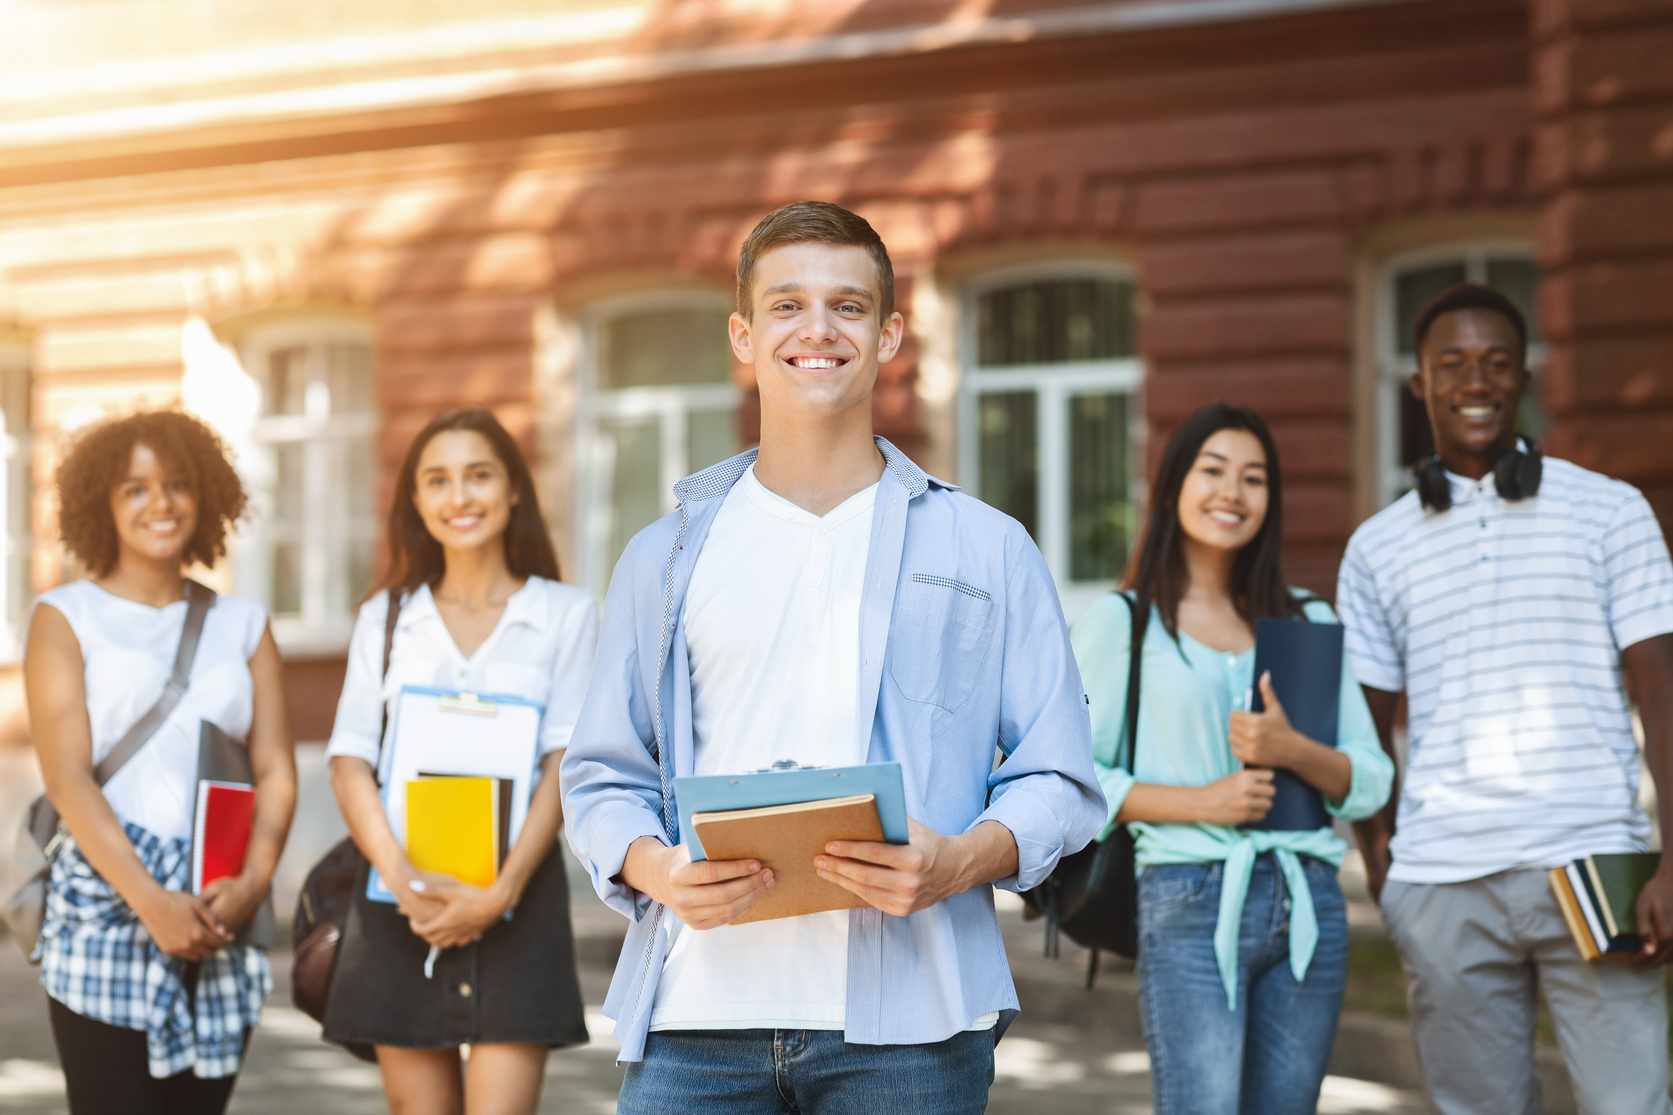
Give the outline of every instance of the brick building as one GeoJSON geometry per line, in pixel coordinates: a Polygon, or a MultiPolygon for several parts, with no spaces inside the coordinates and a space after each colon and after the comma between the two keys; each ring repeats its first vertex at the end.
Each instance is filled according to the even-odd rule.
{"type": "Polygon", "coordinates": [[[723,343],[735,246],[764,211],[802,196],[836,200],[870,217],[892,248],[912,339],[877,393],[878,426],[933,471],[965,485],[1028,523],[1075,614],[1121,567],[1145,477],[1146,449],[1195,406],[1221,396],[1253,404],[1273,422],[1287,470],[1291,579],[1326,591],[1351,528],[1398,493],[1423,429],[1399,388],[1411,365],[1406,325],[1428,294],[1465,276],[1490,280],[1537,313],[1541,403],[1526,418],[1556,452],[1640,484],[1673,523],[1673,65],[1673,4],[1658,0],[515,0],[210,5],[171,0],[13,4],[4,19],[25,38],[0,80],[0,407],[4,413],[5,613],[14,623],[29,593],[65,575],[47,486],[63,432],[109,409],[182,398],[235,443],[258,507],[222,583],[269,603],[291,669],[299,737],[324,737],[354,602],[373,578],[388,477],[414,430],[439,408],[469,402],[495,407],[534,456],[567,577],[601,592],[625,536],[671,505],[671,480],[752,441],[751,384],[723,343]]]}

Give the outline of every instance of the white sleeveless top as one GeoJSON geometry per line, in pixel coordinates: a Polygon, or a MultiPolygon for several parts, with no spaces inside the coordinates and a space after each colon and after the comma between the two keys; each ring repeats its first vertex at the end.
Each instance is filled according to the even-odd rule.
{"type": "MultiPolygon", "coordinates": [[[[117,817],[165,839],[191,839],[200,721],[209,720],[235,739],[246,739],[252,723],[253,685],[249,664],[265,630],[267,617],[262,606],[239,596],[220,595],[208,613],[190,675],[190,686],[166,722],[103,789],[117,817]]],[[[188,606],[183,599],[159,609],[116,596],[85,579],[56,587],[37,597],[35,604],[50,604],[65,617],[81,645],[95,766],[163,693],[172,668],[188,606]]]]}

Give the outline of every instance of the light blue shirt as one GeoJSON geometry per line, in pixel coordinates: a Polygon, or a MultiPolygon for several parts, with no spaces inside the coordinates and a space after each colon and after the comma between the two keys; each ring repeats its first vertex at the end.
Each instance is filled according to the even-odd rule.
{"type": "MultiPolygon", "coordinates": [[[[1107,816],[1093,764],[1084,692],[1052,579],[1036,546],[1015,520],[927,475],[884,439],[875,439],[887,465],[875,501],[860,620],[858,722],[871,725],[867,761],[901,763],[909,816],[941,833],[963,833],[985,820],[999,821],[1016,837],[1019,871],[994,885],[1018,892],[1042,883],[1063,854],[1087,845],[1107,816]]],[[[607,598],[594,677],[560,770],[569,840],[603,900],[632,921],[605,1005],[626,1061],[641,1060],[659,976],[679,924],[668,910],[618,879],[630,844],[644,835],[678,843],[671,779],[694,772],[690,669],[680,617],[687,586],[707,529],[731,487],[755,460],[752,450],[690,477],[674,488],[681,508],[635,536],[617,565],[607,598]]],[[[868,908],[850,912],[845,1038],[860,1044],[918,1044],[946,1040],[986,1013],[998,1012],[1000,1034],[1019,1008],[989,886],[978,886],[904,918],[868,908]]]]}
{"type": "MultiPolygon", "coordinates": [[[[1123,770],[1126,747],[1125,715],[1131,640],[1131,610],[1113,594],[1102,599],[1074,628],[1073,645],[1088,685],[1096,767],[1108,807],[1102,838],[1114,828],[1114,819],[1134,782],[1201,787],[1242,769],[1229,744],[1229,713],[1242,707],[1253,680],[1254,650],[1235,655],[1210,649],[1181,631],[1176,642],[1153,607],[1144,639],[1135,774],[1123,770]]],[[[1290,964],[1296,979],[1304,978],[1319,936],[1309,888],[1296,855],[1310,855],[1339,867],[1347,846],[1329,827],[1311,831],[1253,831],[1211,823],[1165,824],[1133,823],[1139,870],[1149,865],[1224,861],[1226,866],[1214,946],[1229,1005],[1235,1006],[1238,934],[1254,859],[1264,851],[1273,851],[1290,893],[1290,964]]],[[[1352,774],[1347,798],[1324,803],[1329,814],[1355,821],[1372,815],[1388,801],[1394,766],[1380,745],[1369,709],[1349,663],[1343,662],[1336,747],[1351,760],[1352,774]]],[[[1328,603],[1314,599],[1303,606],[1312,622],[1336,622],[1328,603]]]]}

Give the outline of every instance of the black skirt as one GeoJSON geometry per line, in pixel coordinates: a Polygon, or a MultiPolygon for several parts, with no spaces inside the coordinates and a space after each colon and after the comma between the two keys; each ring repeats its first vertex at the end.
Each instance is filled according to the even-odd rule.
{"type": "Polygon", "coordinates": [[[511,919],[497,923],[472,945],[441,951],[429,980],[423,974],[429,947],[411,928],[397,906],[365,898],[367,868],[362,868],[343,930],[326,1009],[324,1038],[342,1045],[386,1045],[411,1048],[447,1048],[462,1044],[531,1043],[559,1047],[588,1041],[575,965],[567,886],[562,857],[555,844],[527,886],[511,919]]]}

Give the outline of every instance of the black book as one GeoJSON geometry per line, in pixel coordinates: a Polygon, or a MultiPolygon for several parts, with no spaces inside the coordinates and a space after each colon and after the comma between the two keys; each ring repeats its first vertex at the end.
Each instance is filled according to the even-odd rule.
{"type": "MultiPolygon", "coordinates": [[[[1262,617],[1256,624],[1256,646],[1251,711],[1265,711],[1259,680],[1269,670],[1273,688],[1295,730],[1320,744],[1337,746],[1344,630],[1339,624],[1262,617]]],[[[1321,794],[1291,771],[1280,769],[1274,773],[1275,798],[1266,818],[1241,826],[1251,830],[1310,831],[1332,824],[1321,794]]]]}

